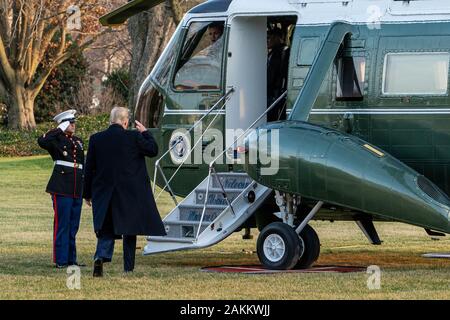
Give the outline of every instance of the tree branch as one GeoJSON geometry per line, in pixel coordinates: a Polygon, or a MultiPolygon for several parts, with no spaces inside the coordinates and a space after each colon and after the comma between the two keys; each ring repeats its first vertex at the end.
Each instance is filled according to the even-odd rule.
{"type": "Polygon", "coordinates": [[[60,64],[67,60],[67,59],[71,56],[66,53],[58,59],[59,63],[56,61],[51,64],[43,70],[41,75],[36,79],[30,87],[29,89],[31,92],[31,97],[36,98],[39,93],[44,85],[46,81],[54,69],[55,68],[60,64]]]}
{"type": "Polygon", "coordinates": [[[181,6],[181,1],[179,0],[169,0],[169,2],[173,17],[175,24],[178,25],[182,19],[184,14],[184,12],[181,6]]]}
{"type": "Polygon", "coordinates": [[[33,48],[36,44],[35,40],[38,39],[38,40],[42,39],[43,28],[44,24],[42,22],[42,16],[44,9],[44,0],[40,0],[40,2],[32,20],[27,29],[26,37],[25,38],[26,42],[23,47],[24,56],[21,58],[25,60],[25,67],[28,71],[32,69],[33,63],[33,59],[34,55],[33,48]]]}
{"type": "Polygon", "coordinates": [[[35,74],[41,60],[40,59],[40,49],[43,44],[43,36],[45,28],[45,24],[42,20],[40,21],[39,21],[35,35],[36,35],[33,40],[31,45],[29,54],[30,64],[28,68],[27,67],[27,71],[29,75],[33,75],[35,74]]]}
{"type": "MultiPolygon", "coordinates": [[[[42,40],[42,41],[34,47],[34,49],[33,56],[37,57],[36,63],[35,66],[36,68],[43,59],[53,38],[58,30],[59,26],[47,26],[46,31],[45,28],[43,33],[42,40]]],[[[34,72],[38,69],[33,68],[34,72]]]]}
{"type": "Polygon", "coordinates": [[[10,52],[9,58],[10,62],[14,68],[17,68],[18,54],[21,32],[22,20],[25,14],[22,14],[23,6],[23,0],[18,0],[13,2],[12,11],[12,27],[11,34],[10,38],[11,40],[9,48],[10,48],[10,52]]]}
{"type": "Polygon", "coordinates": [[[21,8],[20,28],[20,32],[18,32],[18,37],[15,42],[17,46],[16,64],[22,68],[23,68],[23,61],[25,57],[26,51],[26,44],[27,36],[30,26],[31,13],[29,9],[30,4],[26,4],[21,8]]]}
{"type": "Polygon", "coordinates": [[[7,0],[0,0],[0,37],[3,38],[3,41],[8,44],[10,40],[9,37],[10,28],[8,20],[9,10],[9,4],[7,0]]]}
{"type": "Polygon", "coordinates": [[[5,80],[6,80],[10,83],[12,83],[14,76],[14,71],[11,65],[7,55],[6,49],[4,45],[3,39],[0,36],[0,64],[1,68],[3,71],[5,80]]]}

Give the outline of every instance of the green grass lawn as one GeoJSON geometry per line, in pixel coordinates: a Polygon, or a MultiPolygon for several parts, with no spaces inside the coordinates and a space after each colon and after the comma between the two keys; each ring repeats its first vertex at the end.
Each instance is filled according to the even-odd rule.
{"type": "MultiPolygon", "coordinates": [[[[379,265],[382,271],[380,290],[368,290],[367,285],[368,274],[363,272],[343,274],[324,273],[320,274],[298,274],[252,275],[207,273],[200,271],[200,267],[226,264],[237,265],[258,263],[255,247],[257,231],[253,240],[242,240],[240,234],[234,234],[221,243],[208,249],[170,253],[151,256],[137,256],[135,273],[131,276],[122,276],[122,256],[121,241],[117,245],[113,263],[105,265],[105,277],[101,279],[92,279],[92,258],[96,241],[92,226],[91,209],[84,205],[78,240],[79,260],[86,263],[88,267],[82,269],[81,290],[70,290],[66,287],[67,271],[54,269],[52,263],[52,231],[53,215],[50,196],[44,190],[52,168],[50,157],[31,157],[27,158],[0,158],[0,299],[450,299],[450,260],[428,259],[420,257],[424,252],[450,252],[450,242],[447,238],[437,241],[430,239],[422,229],[395,223],[378,223],[377,227],[384,242],[382,246],[371,246],[354,223],[334,222],[313,222],[312,226],[317,230],[322,244],[322,252],[318,264],[349,265],[360,266],[379,265]]],[[[171,208],[172,202],[166,194],[157,201],[162,214],[167,214],[171,208]]],[[[141,237],[138,244],[140,253],[145,244],[145,239],[141,237]]]]}

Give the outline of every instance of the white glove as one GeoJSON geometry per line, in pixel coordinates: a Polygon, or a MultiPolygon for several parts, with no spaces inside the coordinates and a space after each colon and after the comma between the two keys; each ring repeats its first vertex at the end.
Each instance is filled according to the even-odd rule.
{"type": "Polygon", "coordinates": [[[58,125],[58,129],[59,127],[64,133],[68,127],[69,127],[70,123],[69,121],[66,121],[62,122],[62,123],[58,125]]]}

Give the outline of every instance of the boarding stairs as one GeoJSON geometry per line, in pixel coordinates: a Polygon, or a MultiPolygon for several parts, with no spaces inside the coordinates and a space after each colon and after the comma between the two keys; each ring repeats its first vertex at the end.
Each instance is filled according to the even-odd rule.
{"type": "Polygon", "coordinates": [[[149,254],[186,249],[204,248],[215,244],[226,238],[242,225],[255,211],[270,194],[272,190],[253,181],[246,173],[228,172],[223,172],[207,176],[192,192],[169,213],[163,221],[167,235],[162,237],[148,237],[148,243],[144,250],[144,254],[149,254]]]}
{"type": "MultiPolygon", "coordinates": [[[[153,190],[155,195],[155,190],[157,174],[161,174],[165,184],[158,196],[167,188],[175,204],[174,208],[163,220],[166,231],[166,236],[151,236],[147,237],[148,242],[144,249],[144,255],[180,250],[204,248],[216,244],[230,235],[245,223],[270,195],[273,190],[254,181],[244,172],[217,172],[214,164],[226,154],[233,154],[237,142],[245,137],[249,132],[278,102],[286,96],[286,91],[281,96],[242,133],[231,145],[226,148],[210,163],[208,176],[182,201],[178,203],[170,183],[185,161],[181,163],[169,179],[165,175],[160,165],[160,161],[166,156],[181,142],[180,137],[155,163],[153,190]]],[[[223,110],[234,89],[231,88],[208,112],[191,127],[188,133],[192,132],[211,112],[218,109],[223,110]]],[[[194,144],[187,154],[191,153],[203,139],[203,134],[194,144]]],[[[217,117],[218,112],[206,128],[205,132],[212,126],[217,117]]]]}

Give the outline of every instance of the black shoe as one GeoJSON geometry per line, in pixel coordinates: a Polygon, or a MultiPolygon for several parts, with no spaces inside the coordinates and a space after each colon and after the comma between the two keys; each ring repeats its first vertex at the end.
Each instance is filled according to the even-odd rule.
{"type": "Polygon", "coordinates": [[[94,277],[103,277],[103,261],[100,259],[96,259],[94,262],[93,278],[94,277]]]}
{"type": "Polygon", "coordinates": [[[64,269],[68,267],[68,265],[66,264],[62,265],[58,264],[55,264],[55,268],[60,269],[64,269]]]}

